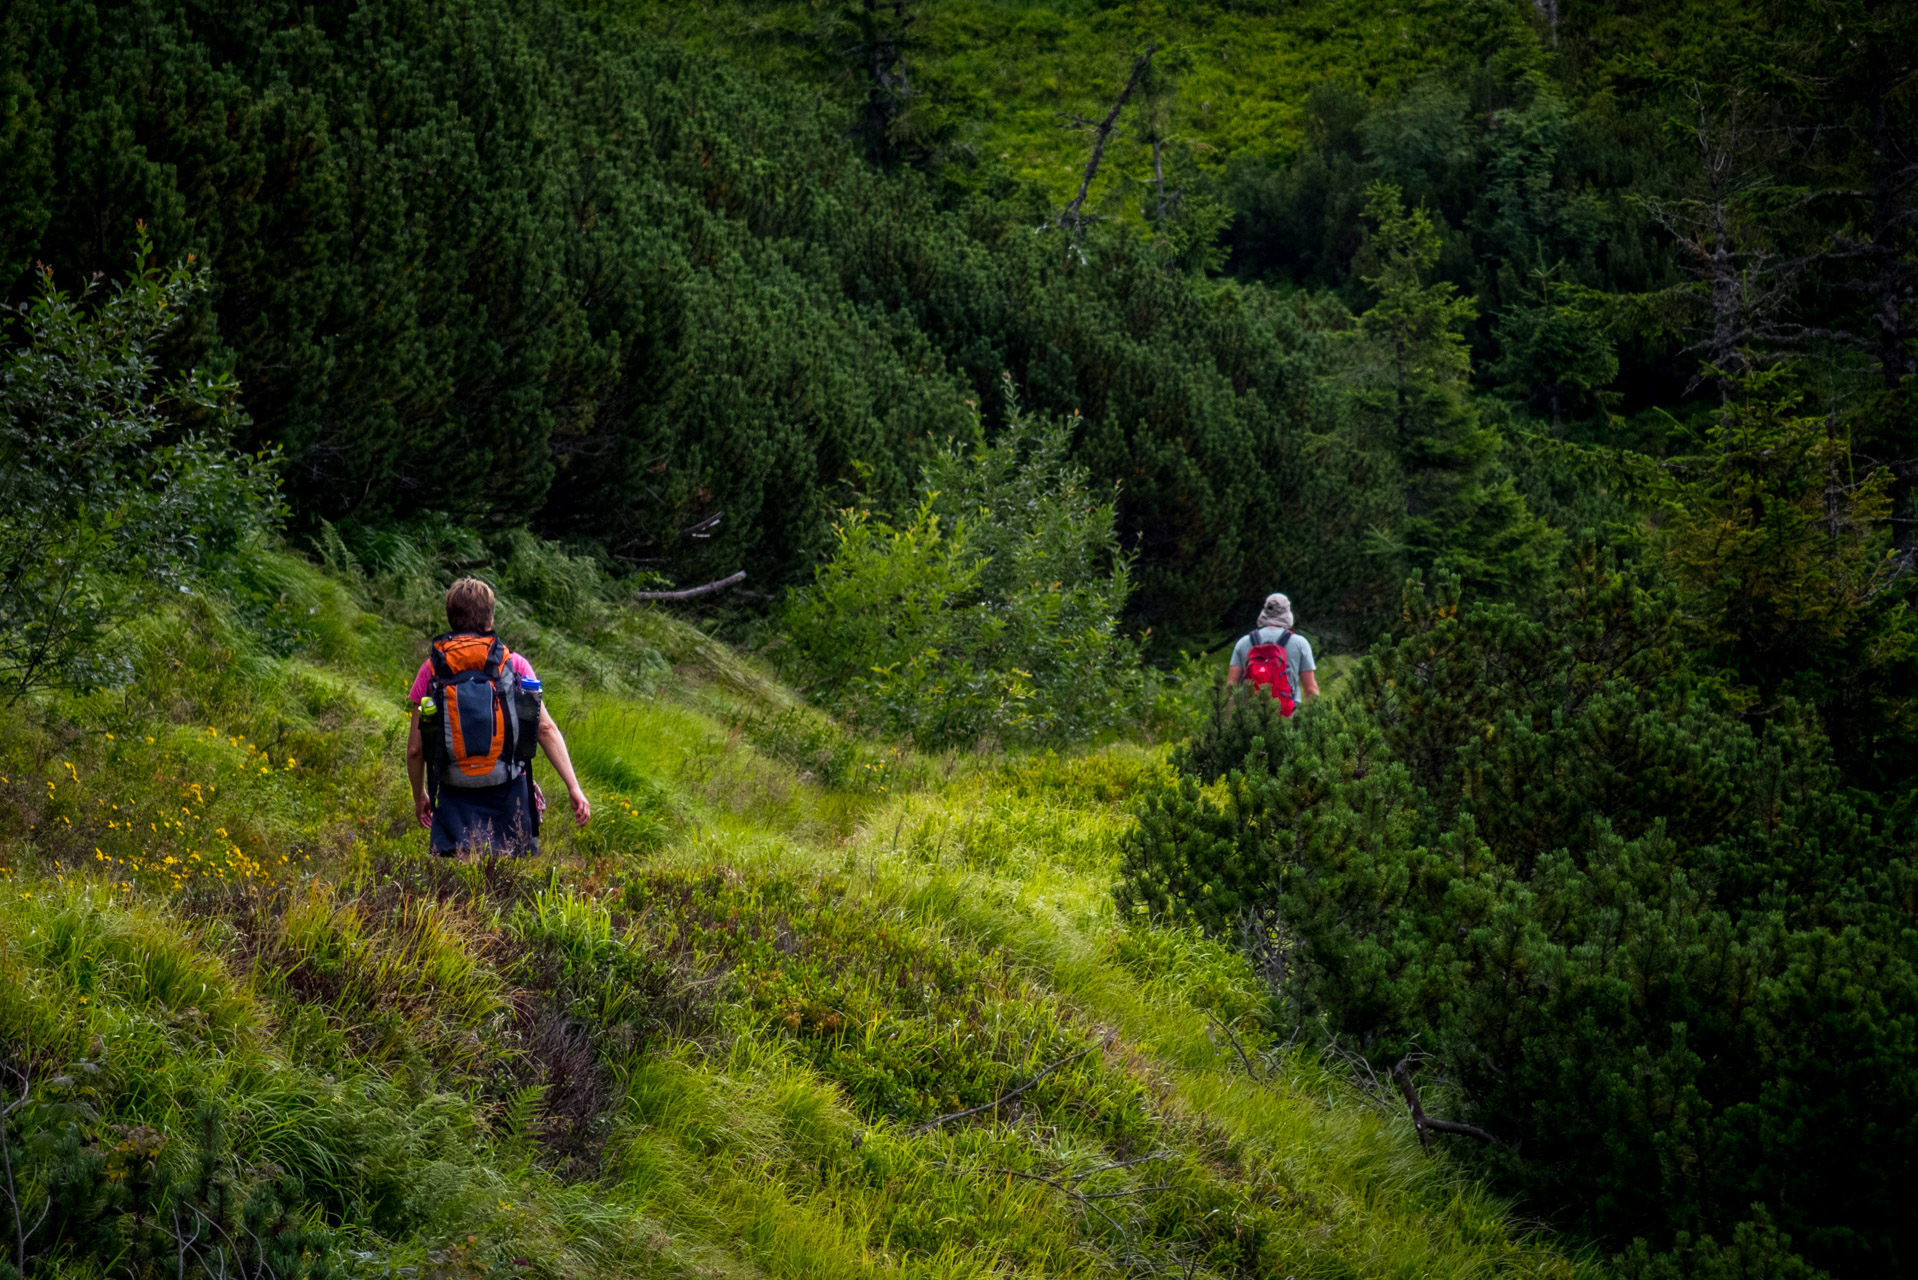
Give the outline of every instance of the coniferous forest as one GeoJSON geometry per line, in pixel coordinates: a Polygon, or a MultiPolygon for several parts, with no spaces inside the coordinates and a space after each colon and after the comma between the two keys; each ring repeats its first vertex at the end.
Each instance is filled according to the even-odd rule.
{"type": "Polygon", "coordinates": [[[0,1276],[1609,1276],[1627,1280],[1874,1279],[1918,1270],[1918,8],[1834,0],[1105,3],[1101,0],[9,0],[0,16],[0,696],[0,1276]],[[578,828],[552,808],[537,858],[433,859],[407,799],[407,684],[464,574],[497,593],[499,633],[539,665],[597,816],[578,828]],[[1324,690],[1295,713],[1223,673],[1272,591],[1288,594],[1324,690]]]}

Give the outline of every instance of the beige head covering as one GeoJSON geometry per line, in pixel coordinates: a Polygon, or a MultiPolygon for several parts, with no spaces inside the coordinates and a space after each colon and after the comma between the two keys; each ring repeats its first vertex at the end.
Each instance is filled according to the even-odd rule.
{"type": "Polygon", "coordinates": [[[1259,628],[1276,628],[1291,629],[1294,624],[1292,607],[1288,597],[1280,593],[1273,593],[1266,598],[1258,617],[1259,628]]]}

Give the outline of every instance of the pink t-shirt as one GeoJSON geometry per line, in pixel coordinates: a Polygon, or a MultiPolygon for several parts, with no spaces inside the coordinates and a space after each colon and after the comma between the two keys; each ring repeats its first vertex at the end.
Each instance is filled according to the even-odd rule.
{"type": "MultiPolygon", "coordinates": [[[[426,696],[432,682],[432,668],[430,658],[421,667],[409,691],[409,699],[416,710],[419,702],[426,696]]],[[[520,679],[536,679],[536,673],[525,658],[517,653],[511,653],[509,663],[520,679]]]]}

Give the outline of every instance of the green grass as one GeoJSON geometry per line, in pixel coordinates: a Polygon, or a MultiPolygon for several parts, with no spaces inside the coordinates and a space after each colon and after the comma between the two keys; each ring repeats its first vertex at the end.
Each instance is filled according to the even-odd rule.
{"type": "Polygon", "coordinates": [[[267,1232],[319,1272],[388,1276],[1571,1276],[1583,1268],[1414,1141],[1407,1123],[1277,1042],[1260,981],[1228,947],[1117,919],[1109,891],[1129,798],[1165,768],[1160,748],[1120,744],[1092,754],[928,759],[845,735],[750,664],[667,615],[596,611],[578,627],[509,608],[510,638],[538,661],[598,814],[584,834],[550,824],[541,859],[470,867],[428,858],[411,819],[402,765],[403,689],[422,646],[403,594],[267,552],[255,571],[300,626],[272,625],[218,594],[190,598],[128,635],[139,677],[125,692],[20,709],[0,759],[0,1052],[37,1090],[12,1127],[30,1204],[61,1197],[28,1274],[108,1275],[155,1244],[108,1209],[278,1205],[267,1232]]]}

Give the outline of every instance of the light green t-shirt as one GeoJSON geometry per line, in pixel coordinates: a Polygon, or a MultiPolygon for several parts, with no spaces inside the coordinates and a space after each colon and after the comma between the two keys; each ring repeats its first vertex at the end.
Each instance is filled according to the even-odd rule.
{"type": "MultiPolygon", "coordinates": [[[[1315,670],[1315,662],[1309,640],[1294,631],[1285,646],[1289,678],[1293,684],[1294,693],[1299,692],[1298,675],[1315,670]]],[[[1285,633],[1283,628],[1261,628],[1239,639],[1232,652],[1230,664],[1244,670],[1250,649],[1254,644],[1277,643],[1285,633]]]]}

